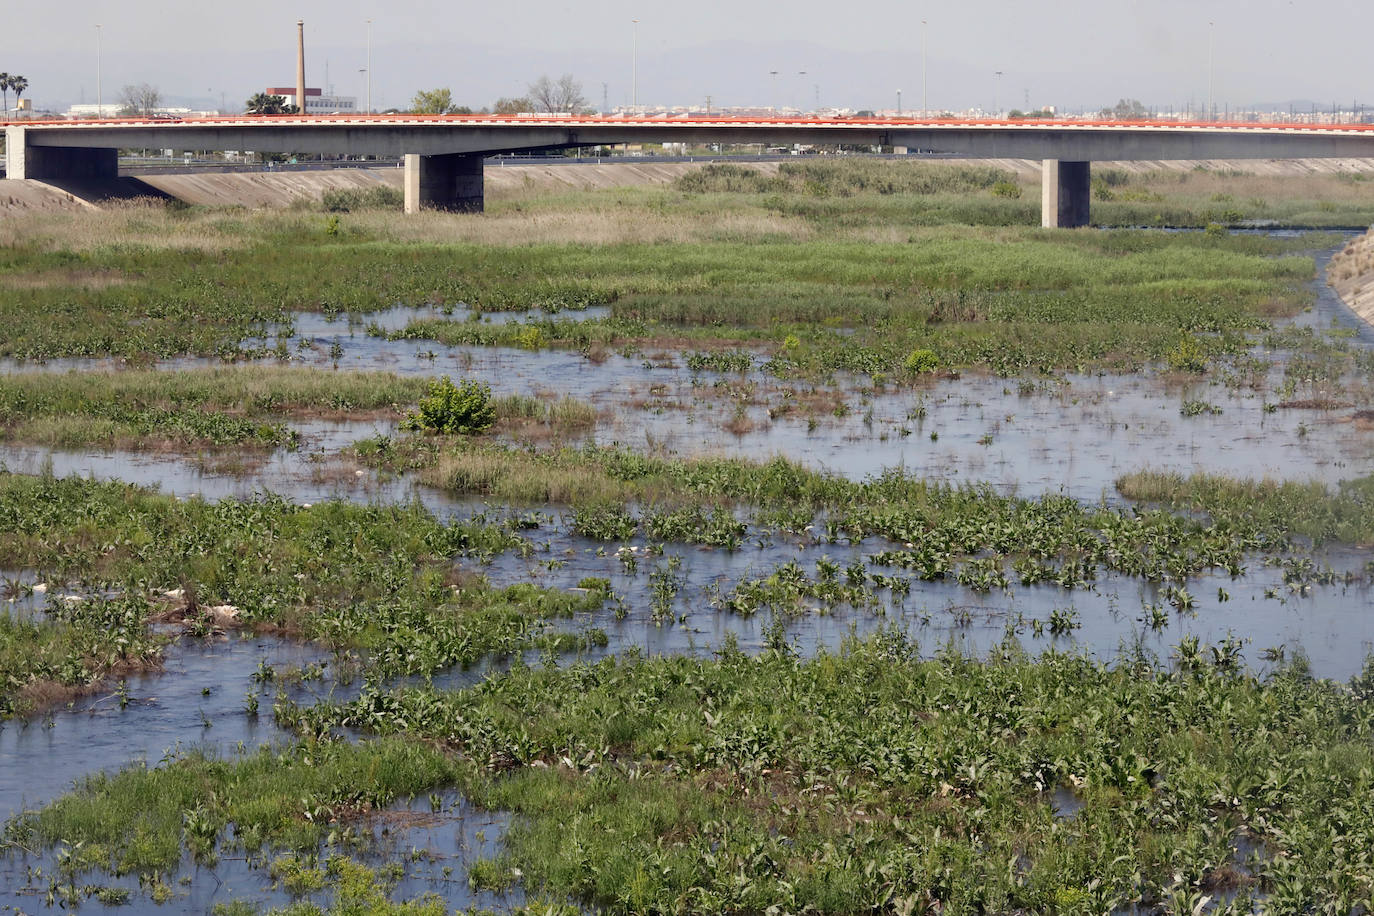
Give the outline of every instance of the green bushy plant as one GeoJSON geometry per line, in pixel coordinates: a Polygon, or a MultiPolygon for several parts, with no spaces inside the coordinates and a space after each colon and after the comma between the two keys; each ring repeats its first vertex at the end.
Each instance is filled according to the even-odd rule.
{"type": "Polygon", "coordinates": [[[1208,361],[1205,349],[1199,340],[1195,337],[1189,335],[1182,338],[1176,347],[1169,351],[1166,357],[1169,366],[1174,370],[1201,373],[1207,371],[1208,361]]]}
{"type": "Polygon", "coordinates": [[[939,360],[935,353],[928,349],[918,349],[912,351],[906,358],[903,364],[905,370],[911,374],[921,374],[934,372],[939,367],[939,360]]]}
{"type": "Polygon", "coordinates": [[[430,383],[427,394],[419,403],[417,412],[409,416],[407,428],[426,430],[441,433],[475,434],[485,431],[493,424],[495,417],[490,388],[487,384],[466,379],[456,385],[447,375],[430,383]]]}
{"type": "Polygon", "coordinates": [[[990,190],[993,196],[1010,199],[1019,199],[1022,195],[1022,190],[1020,186],[1011,181],[1005,180],[1000,180],[993,184],[990,190]]]}

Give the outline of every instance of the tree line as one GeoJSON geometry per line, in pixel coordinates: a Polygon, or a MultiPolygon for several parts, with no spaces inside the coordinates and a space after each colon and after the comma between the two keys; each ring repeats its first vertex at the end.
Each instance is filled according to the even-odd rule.
{"type": "Polygon", "coordinates": [[[579,113],[588,109],[588,104],[582,93],[582,85],[570,74],[564,74],[556,80],[544,75],[528,85],[524,96],[499,98],[490,108],[483,107],[479,112],[467,106],[455,104],[450,88],[417,91],[411,103],[410,112],[421,114],[465,114],[480,113],[513,114],[523,112],[558,112],[579,113]]]}
{"type": "MultiPolygon", "coordinates": [[[[528,85],[525,96],[499,98],[491,107],[478,110],[455,103],[451,88],[441,88],[417,91],[407,111],[418,114],[464,114],[483,113],[512,114],[522,112],[565,112],[578,113],[589,109],[580,84],[571,74],[565,74],[555,80],[544,74],[528,85]]],[[[246,113],[260,115],[295,114],[300,110],[295,106],[286,104],[285,96],[257,93],[245,102],[246,113]]],[[[398,109],[391,109],[391,113],[399,113],[398,109]]]]}

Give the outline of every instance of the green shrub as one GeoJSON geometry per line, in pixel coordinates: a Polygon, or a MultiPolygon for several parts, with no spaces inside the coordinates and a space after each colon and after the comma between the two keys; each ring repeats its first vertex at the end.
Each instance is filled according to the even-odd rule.
{"type": "Polygon", "coordinates": [[[1005,180],[1000,180],[993,184],[990,190],[993,196],[1010,199],[1019,199],[1022,195],[1022,191],[1021,187],[1013,182],[1005,180]]]}
{"type": "Polygon", "coordinates": [[[1182,338],[1177,346],[1168,353],[1166,358],[1169,366],[1174,370],[1201,373],[1206,371],[1208,364],[1208,359],[1205,349],[1197,338],[1190,335],[1182,338]]]}
{"type": "Polygon", "coordinates": [[[921,374],[934,372],[939,367],[939,360],[935,353],[928,349],[918,349],[911,352],[906,358],[903,365],[905,370],[911,374],[921,374]]]}
{"type": "Polygon", "coordinates": [[[455,385],[447,375],[430,383],[427,395],[419,403],[418,411],[408,419],[407,428],[427,430],[440,433],[476,434],[488,429],[494,422],[495,414],[489,385],[471,380],[465,380],[455,385]]]}

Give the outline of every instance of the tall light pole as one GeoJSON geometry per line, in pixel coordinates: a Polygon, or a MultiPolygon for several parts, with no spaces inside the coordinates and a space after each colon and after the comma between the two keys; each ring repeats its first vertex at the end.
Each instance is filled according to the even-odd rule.
{"type": "Polygon", "coordinates": [[[922,72],[922,118],[929,118],[928,99],[928,21],[922,19],[923,35],[922,72]]]}
{"type": "Polygon", "coordinates": [[[104,117],[103,106],[102,90],[103,72],[103,42],[102,40],[103,28],[101,24],[95,24],[97,43],[97,117],[104,117]]]}
{"type": "Polygon", "coordinates": [[[805,105],[805,82],[804,78],[807,74],[807,71],[798,71],[798,75],[802,80],[802,99],[801,103],[798,107],[800,114],[800,109],[805,105]]]}
{"type": "Polygon", "coordinates": [[[1208,116],[1210,120],[1215,120],[1214,88],[1214,44],[1215,22],[1209,20],[1209,44],[1208,65],[1209,95],[1208,116]]]}
{"type": "Polygon", "coordinates": [[[373,19],[366,19],[367,31],[367,66],[366,70],[367,76],[366,90],[367,114],[373,113],[372,89],[372,74],[373,70],[372,55],[372,35],[373,19]]]}
{"type": "Polygon", "coordinates": [[[1002,71],[995,71],[995,88],[993,112],[992,112],[994,119],[1000,112],[1000,106],[999,102],[1000,92],[1000,84],[1003,73],[1002,71]]]}
{"type": "Polygon", "coordinates": [[[777,85],[778,69],[769,71],[772,78],[771,83],[771,106],[776,116],[778,112],[777,85]]]}
{"type": "Polygon", "coordinates": [[[897,108],[897,117],[900,118],[902,114],[902,105],[901,100],[902,92],[901,88],[896,90],[897,108]]]}
{"type": "Polygon", "coordinates": [[[632,107],[637,110],[638,106],[637,85],[637,34],[639,19],[635,18],[632,22],[632,107]]]}

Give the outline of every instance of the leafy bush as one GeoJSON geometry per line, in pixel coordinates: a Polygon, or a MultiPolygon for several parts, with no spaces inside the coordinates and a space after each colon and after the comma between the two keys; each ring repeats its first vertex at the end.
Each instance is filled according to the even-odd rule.
{"type": "Polygon", "coordinates": [[[490,388],[487,384],[467,379],[455,385],[447,375],[430,383],[427,395],[419,403],[418,411],[408,418],[407,428],[427,430],[440,433],[476,434],[486,430],[493,424],[495,417],[490,388]]]}
{"type": "Polygon", "coordinates": [[[1198,339],[1192,336],[1185,336],[1173,350],[1169,351],[1166,358],[1169,366],[1174,370],[1201,373],[1206,371],[1208,364],[1206,351],[1198,339]]]}
{"type": "Polygon", "coordinates": [[[935,353],[928,349],[918,349],[911,352],[906,358],[903,365],[905,370],[911,374],[921,374],[934,372],[939,367],[939,360],[935,353]]]}
{"type": "Polygon", "coordinates": [[[993,196],[1010,199],[1019,199],[1022,195],[1022,191],[1021,187],[1013,182],[1005,180],[1000,180],[993,184],[990,190],[993,196]]]}

